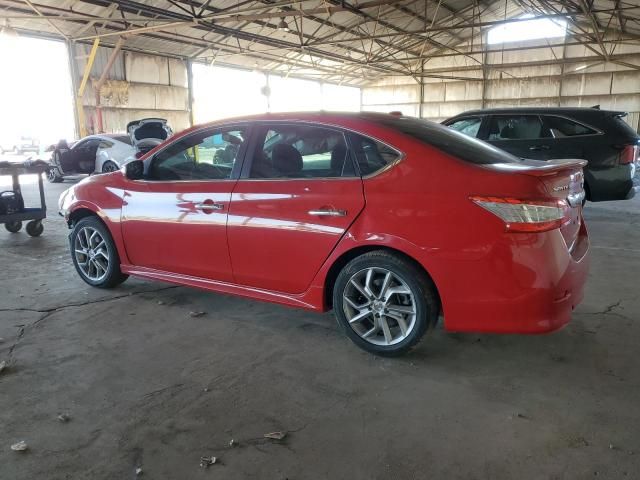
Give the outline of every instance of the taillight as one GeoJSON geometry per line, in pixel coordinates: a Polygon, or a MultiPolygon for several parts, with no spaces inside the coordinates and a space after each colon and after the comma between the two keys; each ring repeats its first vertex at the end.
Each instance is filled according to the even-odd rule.
{"type": "Polygon", "coordinates": [[[566,201],[562,200],[554,201],[538,201],[499,197],[474,196],[469,198],[475,203],[500,218],[505,224],[506,231],[513,232],[542,232],[560,228],[565,222],[569,220],[570,208],[566,201]]]}
{"type": "Polygon", "coordinates": [[[619,159],[619,164],[630,164],[635,162],[638,160],[639,152],[639,147],[636,145],[626,145],[620,154],[619,159]]]}

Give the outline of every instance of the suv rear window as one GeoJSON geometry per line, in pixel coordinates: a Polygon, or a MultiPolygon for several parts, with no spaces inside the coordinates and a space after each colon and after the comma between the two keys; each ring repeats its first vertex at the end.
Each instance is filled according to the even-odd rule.
{"type": "Polygon", "coordinates": [[[445,126],[433,122],[407,117],[390,117],[379,121],[380,123],[432,146],[448,154],[470,163],[479,164],[516,163],[521,162],[519,158],[482,141],[468,136],[445,126]]]}

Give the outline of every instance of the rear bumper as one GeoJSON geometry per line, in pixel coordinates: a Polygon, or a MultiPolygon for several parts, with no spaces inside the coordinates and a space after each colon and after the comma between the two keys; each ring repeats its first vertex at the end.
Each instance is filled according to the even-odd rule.
{"type": "Polygon", "coordinates": [[[633,178],[635,173],[636,165],[632,164],[619,165],[604,169],[585,169],[585,179],[589,189],[590,197],[588,199],[595,202],[602,201],[625,200],[633,197],[634,193],[633,184],[633,178]]]}
{"type": "Polygon", "coordinates": [[[444,310],[445,328],[450,331],[501,333],[543,333],[556,330],[564,326],[570,321],[573,309],[582,301],[589,267],[589,240],[584,222],[571,254],[558,230],[535,235],[509,235],[508,243],[500,246],[492,254],[495,258],[483,262],[484,273],[475,269],[464,282],[457,282],[456,288],[449,292],[441,292],[444,310]]]}

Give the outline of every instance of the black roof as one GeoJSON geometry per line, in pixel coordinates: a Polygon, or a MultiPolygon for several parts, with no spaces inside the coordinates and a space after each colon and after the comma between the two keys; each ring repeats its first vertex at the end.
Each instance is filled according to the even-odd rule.
{"type": "Polygon", "coordinates": [[[553,114],[576,115],[596,115],[600,114],[609,115],[626,115],[625,111],[618,111],[602,110],[598,108],[590,107],[510,107],[506,108],[493,108],[469,110],[455,116],[455,117],[473,115],[500,114],[524,113],[539,114],[553,114]]]}

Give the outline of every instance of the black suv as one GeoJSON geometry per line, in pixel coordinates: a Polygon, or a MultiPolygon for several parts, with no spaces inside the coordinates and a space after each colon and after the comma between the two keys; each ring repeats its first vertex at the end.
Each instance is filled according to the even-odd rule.
{"type": "Polygon", "coordinates": [[[543,160],[569,158],[585,159],[589,162],[585,169],[585,188],[588,199],[592,201],[618,200],[630,198],[634,195],[633,178],[639,157],[640,136],[623,120],[625,112],[601,110],[597,107],[589,108],[511,108],[468,111],[444,121],[445,125],[466,134],[488,142],[519,157],[543,160]]]}

